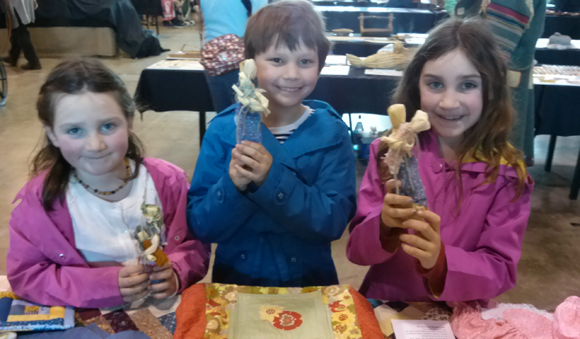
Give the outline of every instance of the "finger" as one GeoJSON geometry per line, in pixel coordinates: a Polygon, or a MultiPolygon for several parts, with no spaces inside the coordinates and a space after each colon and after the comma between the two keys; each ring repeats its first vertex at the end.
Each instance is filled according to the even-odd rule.
{"type": "Polygon", "coordinates": [[[403,221],[399,219],[391,218],[386,212],[381,214],[381,219],[385,226],[392,228],[401,228],[406,229],[402,222],[404,222],[403,221]]]}
{"type": "Polygon", "coordinates": [[[385,206],[384,208],[387,215],[391,217],[391,218],[395,218],[403,220],[406,220],[415,216],[417,212],[415,209],[411,208],[394,208],[389,206],[385,206]]]}
{"type": "Polygon", "coordinates": [[[152,273],[150,276],[150,280],[153,281],[160,280],[164,280],[168,279],[172,276],[173,272],[174,271],[170,268],[163,271],[152,273]]]}
{"type": "Polygon", "coordinates": [[[245,169],[238,165],[235,165],[237,171],[243,176],[253,181],[256,181],[258,177],[258,175],[254,172],[249,171],[245,169]]]}
{"type": "Polygon", "coordinates": [[[248,168],[254,170],[260,167],[260,163],[253,158],[250,157],[246,155],[242,155],[238,158],[237,163],[237,164],[243,167],[245,166],[243,165],[250,167],[248,168]]]}
{"type": "Polygon", "coordinates": [[[141,283],[149,281],[149,275],[146,273],[143,273],[129,277],[126,277],[119,279],[119,286],[120,288],[129,287],[135,286],[141,284],[141,283]]]}
{"type": "Polygon", "coordinates": [[[436,233],[440,233],[440,224],[441,220],[440,216],[433,212],[428,210],[421,210],[423,211],[419,211],[417,215],[418,215],[426,220],[432,227],[435,231],[436,233]]]}
{"type": "Polygon", "coordinates": [[[126,303],[130,303],[144,298],[149,294],[149,290],[145,290],[145,291],[138,293],[140,294],[131,295],[123,297],[123,301],[126,303]]]}
{"type": "Polygon", "coordinates": [[[434,244],[433,244],[426,240],[415,235],[407,234],[403,234],[399,236],[399,238],[402,242],[417,248],[426,252],[431,253],[434,248],[434,244]]]}
{"type": "Polygon", "coordinates": [[[162,266],[154,266],[153,268],[153,272],[157,272],[169,269],[170,268],[172,268],[172,265],[170,261],[162,266]]]}
{"type": "Polygon", "coordinates": [[[244,146],[246,146],[252,148],[260,153],[265,154],[267,151],[262,144],[246,140],[244,140],[240,143],[244,146]]]}
{"type": "Polygon", "coordinates": [[[404,252],[421,261],[424,260],[430,259],[430,255],[426,252],[417,248],[404,243],[400,244],[404,252]]]}
{"type": "Polygon", "coordinates": [[[151,285],[150,290],[151,291],[155,293],[160,293],[165,291],[170,288],[170,283],[165,281],[165,282],[160,283],[151,285]]]}
{"type": "Polygon", "coordinates": [[[387,193],[385,196],[384,200],[384,204],[405,208],[409,208],[412,207],[413,201],[413,199],[409,197],[400,195],[397,195],[393,193],[387,193]]]}
{"type": "Polygon", "coordinates": [[[170,294],[167,292],[161,292],[163,293],[159,293],[151,294],[151,297],[155,299],[166,299],[172,294],[170,294]]]}
{"type": "Polygon", "coordinates": [[[146,281],[140,284],[130,287],[124,288],[120,288],[120,292],[122,296],[128,296],[141,293],[143,291],[148,289],[148,288],[151,284],[149,280],[146,281]]]}
{"type": "Polygon", "coordinates": [[[401,187],[402,183],[400,180],[397,180],[391,179],[386,182],[386,186],[387,192],[391,193],[395,193],[397,187],[401,187]]]}
{"type": "Polygon", "coordinates": [[[425,222],[413,219],[403,221],[403,226],[409,229],[411,229],[419,233],[429,241],[432,242],[436,242],[438,237],[438,233],[433,229],[431,225],[425,222]]]}
{"type": "Polygon", "coordinates": [[[141,265],[129,265],[131,266],[126,266],[122,268],[119,272],[119,276],[120,278],[129,277],[134,274],[138,274],[143,272],[144,270],[143,266],[141,265]]]}
{"type": "Polygon", "coordinates": [[[238,144],[236,147],[240,153],[240,155],[245,155],[250,157],[254,159],[259,162],[264,158],[264,154],[263,154],[258,150],[252,147],[246,145],[242,145],[238,144]]]}

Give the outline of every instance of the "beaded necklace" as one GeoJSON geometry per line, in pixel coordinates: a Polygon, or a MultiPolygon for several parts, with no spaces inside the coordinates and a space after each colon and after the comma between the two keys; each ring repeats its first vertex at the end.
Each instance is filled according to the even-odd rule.
{"type": "Polygon", "coordinates": [[[126,158],[124,159],[126,170],[126,176],[123,180],[122,184],[117,188],[113,190],[109,191],[101,191],[97,189],[95,189],[91,187],[80,179],[77,174],[76,169],[73,168],[73,170],[72,174],[76,181],[87,190],[96,194],[106,196],[112,195],[116,193],[126,186],[128,180],[127,180],[131,174],[131,168],[129,162],[130,161],[126,158]]]}

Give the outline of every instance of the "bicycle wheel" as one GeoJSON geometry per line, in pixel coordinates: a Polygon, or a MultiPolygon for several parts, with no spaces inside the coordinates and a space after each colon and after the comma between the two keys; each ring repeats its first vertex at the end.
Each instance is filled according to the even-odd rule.
{"type": "Polygon", "coordinates": [[[8,87],[7,80],[7,76],[5,68],[3,63],[0,59],[0,106],[2,106],[5,104],[7,97],[8,87]]]}

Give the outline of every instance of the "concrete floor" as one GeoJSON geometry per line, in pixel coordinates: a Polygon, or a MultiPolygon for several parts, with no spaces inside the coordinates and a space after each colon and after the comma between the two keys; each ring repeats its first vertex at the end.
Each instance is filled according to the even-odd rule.
{"type": "MultiPolygon", "coordinates": [[[[537,164],[529,170],[536,181],[536,187],[532,197],[532,212],[528,229],[524,241],[522,259],[519,266],[518,284],[514,289],[497,299],[502,302],[519,303],[529,303],[543,309],[552,310],[568,296],[580,294],[580,229],[580,201],[568,200],[569,188],[580,145],[580,137],[559,138],[551,173],[544,172],[543,165],[549,137],[540,135],[536,140],[537,164]]],[[[8,69],[9,95],[7,105],[0,110],[0,193],[0,244],[0,257],[5,258],[9,242],[8,225],[14,197],[27,180],[28,165],[32,154],[41,139],[41,126],[36,117],[35,103],[39,89],[48,73],[61,60],[42,58],[43,70],[26,72],[12,68],[8,69]]],[[[193,174],[199,151],[198,132],[198,115],[190,112],[170,112],[161,114],[149,112],[135,122],[135,132],[144,142],[149,156],[163,158],[185,169],[189,176],[193,174]]],[[[135,90],[141,71],[146,67],[164,58],[167,53],[161,56],[138,60],[125,58],[103,59],[105,63],[122,77],[132,94],[135,90]]],[[[341,282],[359,287],[367,268],[352,264],[346,259],[345,250],[348,237],[347,232],[341,239],[333,244],[333,253],[341,282]]],[[[185,50],[198,50],[200,46],[198,28],[171,29],[162,27],[160,38],[163,47],[176,51],[186,44],[185,50]]],[[[364,171],[364,167],[359,164],[357,170],[359,181],[364,171]]],[[[0,274],[5,274],[5,259],[0,264],[0,274]]]]}

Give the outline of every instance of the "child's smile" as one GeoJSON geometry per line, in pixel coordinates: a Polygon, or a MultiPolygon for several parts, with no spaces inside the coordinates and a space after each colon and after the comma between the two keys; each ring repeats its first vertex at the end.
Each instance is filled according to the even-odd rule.
{"type": "Polygon", "coordinates": [[[285,44],[281,43],[277,46],[273,46],[264,53],[256,55],[255,59],[258,71],[257,75],[259,87],[265,90],[267,98],[270,100],[270,107],[275,113],[280,110],[291,109],[300,106],[303,99],[307,97],[315,88],[318,79],[319,71],[317,50],[309,48],[302,43],[298,45],[292,52],[285,44]]]}
{"type": "Polygon", "coordinates": [[[465,132],[476,124],[481,115],[483,106],[482,93],[482,82],[481,75],[461,50],[456,49],[437,59],[426,62],[421,73],[419,84],[421,103],[421,108],[428,113],[433,127],[439,137],[457,142],[462,140],[465,132]]]}

